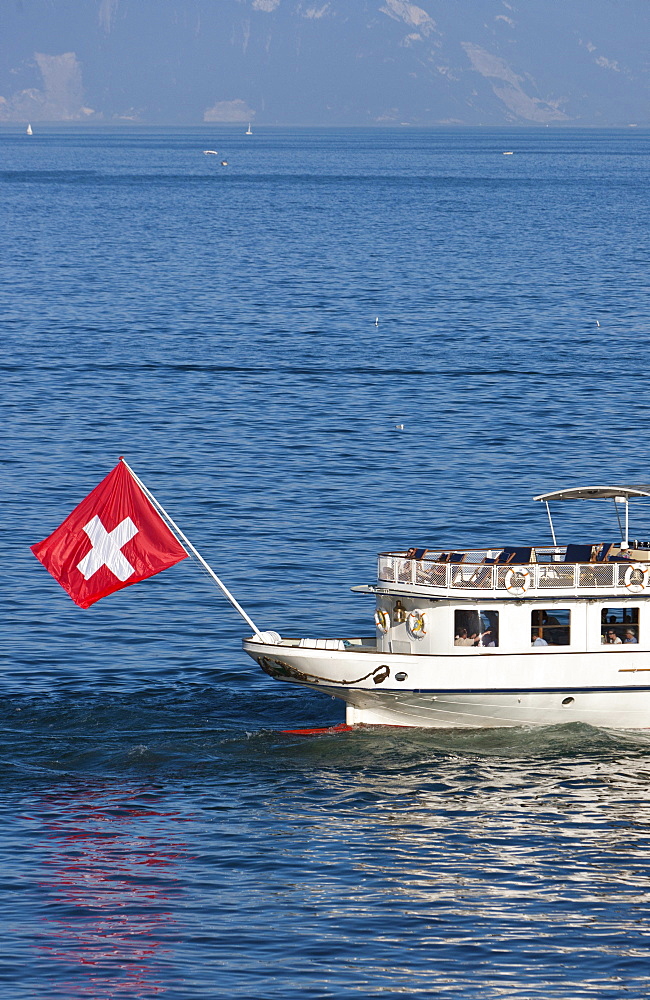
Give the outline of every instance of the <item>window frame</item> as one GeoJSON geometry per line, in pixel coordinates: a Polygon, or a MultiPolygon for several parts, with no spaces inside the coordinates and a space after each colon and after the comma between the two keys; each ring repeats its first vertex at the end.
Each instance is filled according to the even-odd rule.
{"type": "Polygon", "coordinates": [[[497,648],[499,644],[499,610],[493,610],[454,608],[453,641],[455,647],[470,648],[497,648]],[[469,637],[475,633],[481,637],[489,630],[494,639],[494,645],[483,644],[480,640],[472,646],[464,642],[458,642],[458,638],[462,630],[466,630],[469,637]],[[473,623],[471,617],[475,615],[473,623]]]}
{"type": "MultiPolygon", "coordinates": [[[[531,609],[530,629],[531,633],[531,646],[535,647],[535,637],[540,636],[544,639],[546,647],[566,647],[571,645],[571,608],[548,607],[531,609]],[[566,621],[560,620],[560,616],[566,616],[566,621]],[[561,641],[564,634],[566,634],[566,641],[561,641]],[[546,615],[546,620],[542,617],[546,615]]],[[[543,644],[538,644],[536,648],[541,648],[543,644]]]]}
{"type": "Polygon", "coordinates": [[[622,645],[638,645],[640,640],[640,606],[626,606],[610,607],[602,607],[600,617],[600,637],[601,645],[617,646],[622,645]],[[625,636],[628,630],[632,631],[636,638],[636,642],[626,641],[625,636]],[[612,641],[607,638],[608,633],[613,633],[621,642],[612,641]]]}

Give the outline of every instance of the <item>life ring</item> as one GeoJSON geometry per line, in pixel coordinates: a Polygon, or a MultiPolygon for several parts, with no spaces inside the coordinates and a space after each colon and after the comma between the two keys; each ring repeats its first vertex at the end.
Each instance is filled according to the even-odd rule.
{"type": "Polygon", "coordinates": [[[632,593],[641,593],[646,587],[650,566],[638,564],[633,564],[626,569],[624,580],[625,587],[632,593]]]}
{"type": "Polygon", "coordinates": [[[407,630],[410,636],[415,639],[422,639],[427,633],[426,622],[426,612],[419,610],[414,610],[408,614],[407,621],[407,630]]]}
{"type": "Polygon", "coordinates": [[[505,588],[511,593],[516,596],[522,595],[529,589],[531,582],[531,572],[524,567],[517,567],[516,569],[512,568],[508,569],[505,575],[504,582],[505,588]]]}
{"type": "Polygon", "coordinates": [[[390,616],[385,610],[377,609],[374,614],[374,618],[377,629],[383,634],[386,634],[390,626],[390,616]]]}

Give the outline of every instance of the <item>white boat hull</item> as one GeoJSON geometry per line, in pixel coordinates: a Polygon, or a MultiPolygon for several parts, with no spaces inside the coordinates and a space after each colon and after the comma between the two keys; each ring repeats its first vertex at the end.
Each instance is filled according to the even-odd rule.
{"type": "Polygon", "coordinates": [[[293,639],[270,645],[251,639],[244,642],[244,648],[270,676],[308,687],[346,702],[346,723],[435,728],[461,728],[543,726],[580,722],[599,727],[622,729],[650,728],[650,653],[628,647],[602,652],[562,652],[507,654],[486,650],[457,655],[397,654],[385,652],[300,648],[293,639]]]}
{"type": "Polygon", "coordinates": [[[459,692],[421,692],[404,693],[372,692],[347,698],[346,721],[349,725],[359,724],[396,725],[430,728],[472,728],[555,725],[579,722],[598,727],[625,729],[646,728],[650,726],[650,692],[575,692],[572,696],[574,700],[569,706],[561,704],[567,696],[565,692],[535,692],[495,693],[491,691],[459,692]]]}

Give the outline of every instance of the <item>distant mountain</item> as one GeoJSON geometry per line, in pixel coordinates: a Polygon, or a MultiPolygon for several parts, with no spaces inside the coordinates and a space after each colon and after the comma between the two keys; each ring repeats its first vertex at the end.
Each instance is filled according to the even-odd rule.
{"type": "Polygon", "coordinates": [[[144,123],[253,122],[272,124],[577,124],[581,125],[650,124],[650,0],[430,0],[165,0],[4,0],[0,44],[0,121],[139,121],[144,123]]]}

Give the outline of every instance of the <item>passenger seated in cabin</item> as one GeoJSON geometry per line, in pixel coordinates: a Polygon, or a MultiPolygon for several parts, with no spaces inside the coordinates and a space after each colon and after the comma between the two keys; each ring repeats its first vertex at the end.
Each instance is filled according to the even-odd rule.
{"type": "Polygon", "coordinates": [[[638,640],[633,629],[627,629],[624,634],[624,638],[623,640],[624,644],[638,644],[638,640]]]}
{"type": "Polygon", "coordinates": [[[615,631],[610,629],[606,634],[606,644],[622,644],[621,638],[617,635],[615,631]]]}
{"type": "Polygon", "coordinates": [[[495,647],[496,645],[495,637],[491,629],[489,629],[480,635],[479,640],[477,644],[482,647],[495,647]]]}
{"type": "Polygon", "coordinates": [[[532,634],[532,646],[547,646],[548,644],[539,631],[534,631],[532,634]]]}
{"type": "Polygon", "coordinates": [[[477,636],[472,637],[468,636],[467,630],[463,628],[464,629],[460,629],[458,635],[455,636],[454,644],[457,646],[471,646],[475,645],[476,640],[477,636]]]}

